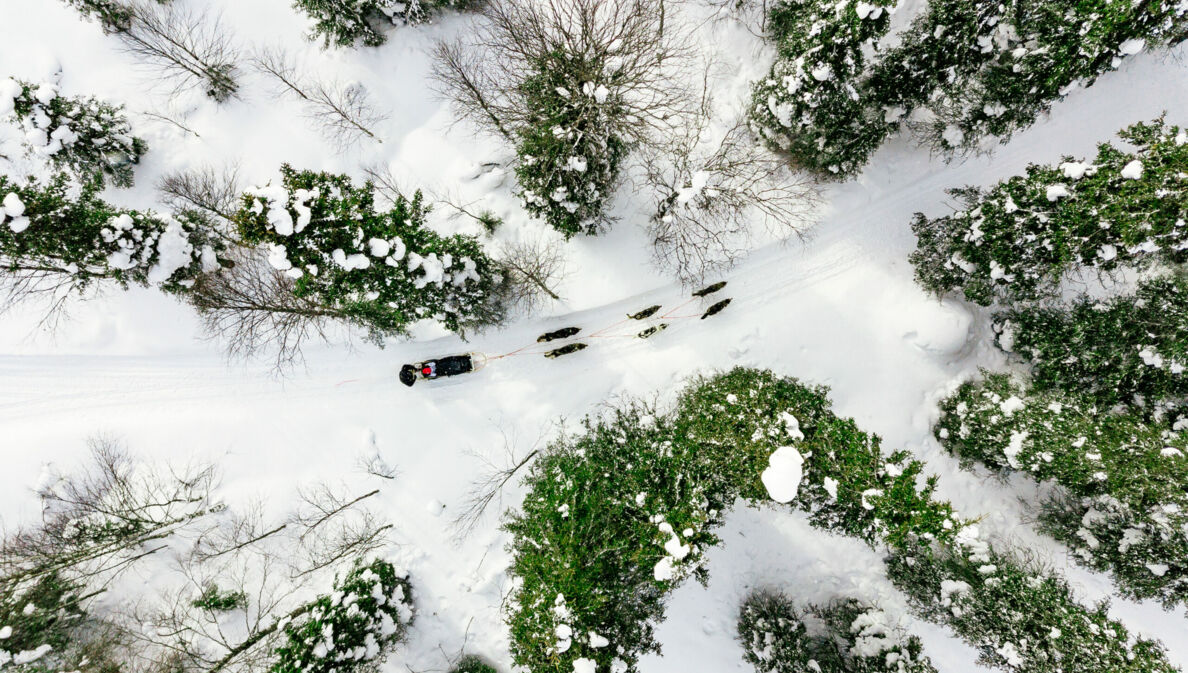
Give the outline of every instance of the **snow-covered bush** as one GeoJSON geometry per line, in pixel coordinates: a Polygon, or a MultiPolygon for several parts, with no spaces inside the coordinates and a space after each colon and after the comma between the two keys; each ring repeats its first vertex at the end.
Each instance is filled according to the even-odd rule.
{"type": "Polygon", "coordinates": [[[276,661],[270,669],[272,673],[350,673],[374,669],[394,646],[403,640],[414,615],[410,584],[406,576],[399,573],[391,563],[377,559],[366,565],[359,564],[335,584],[333,593],[322,596],[298,610],[300,614],[283,626],[285,641],[276,651],[276,661]]]}
{"type": "Polygon", "coordinates": [[[461,659],[450,669],[450,673],[498,673],[497,669],[488,663],[481,657],[474,655],[466,655],[461,659]]]}
{"type": "Polygon", "coordinates": [[[9,300],[18,300],[39,292],[60,295],[86,290],[98,282],[111,281],[124,288],[131,284],[159,287],[168,291],[183,292],[199,273],[217,268],[220,244],[212,234],[207,219],[188,211],[173,216],[145,211],[125,210],[108,204],[97,197],[95,184],[80,187],[63,174],[43,183],[31,180],[19,185],[0,175],[0,273],[10,291],[9,300]]]}
{"type": "Polygon", "coordinates": [[[1032,391],[1008,374],[985,374],[982,382],[967,382],[941,404],[942,414],[935,434],[945,448],[964,460],[981,462],[996,470],[1018,470],[1059,484],[1059,489],[1045,505],[1040,523],[1056,538],[1068,545],[1081,562],[1113,575],[1125,596],[1159,599],[1166,607],[1188,602],[1188,492],[1188,430],[1171,431],[1162,424],[1149,424],[1137,413],[1114,413],[1068,394],[1032,391]]]}
{"type": "Polygon", "coordinates": [[[359,43],[369,47],[381,46],[387,38],[382,27],[397,24],[417,24],[426,22],[438,11],[447,8],[461,9],[473,4],[472,0],[295,0],[295,7],[306,13],[314,22],[310,38],[322,40],[325,47],[353,47],[359,43]]]}
{"type": "Polygon", "coordinates": [[[842,0],[786,0],[775,5],[768,14],[770,31],[777,48],[777,58],[770,73],[753,88],[751,112],[753,127],[771,148],[788,154],[796,165],[825,176],[846,177],[857,173],[885,138],[898,127],[898,116],[876,106],[867,91],[868,61],[881,37],[887,32],[897,0],[842,0]]]}
{"type": "Polygon", "coordinates": [[[1085,268],[1107,272],[1122,268],[1188,261],[1188,132],[1159,120],[1136,124],[1118,134],[1136,149],[1123,149],[1103,142],[1091,163],[1068,158],[1056,166],[1029,165],[1025,175],[1015,176],[985,191],[971,187],[951,192],[965,202],[966,208],[952,215],[930,219],[918,213],[912,225],[918,239],[918,248],[911,256],[919,284],[937,294],[960,289],[968,299],[986,306],[997,299],[1022,300],[1052,295],[1065,273],[1085,268]]]}
{"type": "Polygon", "coordinates": [[[603,212],[618,183],[622,160],[626,151],[626,144],[616,131],[616,117],[623,115],[605,82],[610,82],[599,63],[565,53],[555,53],[540,60],[538,72],[521,83],[522,95],[536,118],[518,130],[516,173],[524,208],[567,236],[596,233],[605,221],[603,212]]]}
{"type": "Polygon", "coordinates": [[[1074,671],[1097,671],[1115,673],[1173,673],[1179,670],[1167,660],[1161,644],[1130,634],[1121,623],[1109,618],[1106,603],[1089,608],[1079,604],[1067,582],[1058,575],[1012,553],[1001,553],[972,535],[956,547],[931,549],[912,545],[895,550],[887,561],[890,578],[909,598],[924,618],[949,626],[980,653],[981,663],[1015,673],[1070,673],[1074,671]]]}
{"type": "Polygon", "coordinates": [[[47,657],[57,663],[59,654],[68,649],[73,637],[73,630],[84,617],[79,605],[79,585],[64,578],[57,572],[50,572],[23,586],[12,586],[0,575],[0,584],[6,591],[0,594],[0,670],[24,671],[42,667],[47,657]]]}
{"type": "Polygon", "coordinates": [[[854,599],[842,599],[823,607],[810,607],[802,612],[797,610],[792,600],[783,594],[761,591],[749,595],[741,608],[737,626],[739,639],[745,651],[744,658],[761,673],[935,673],[936,669],[922,652],[920,639],[891,624],[883,611],[854,599]],[[801,618],[807,614],[825,628],[811,634],[801,618]]]}
{"type": "Polygon", "coordinates": [[[411,323],[424,319],[440,320],[448,329],[459,331],[492,323],[498,317],[501,279],[497,266],[487,257],[477,239],[462,235],[443,237],[425,225],[427,210],[419,192],[410,200],[397,197],[387,209],[376,206],[373,184],[355,185],[347,176],[296,170],[282,166],[282,183],[247,190],[235,219],[243,241],[268,247],[270,265],[293,280],[296,295],[315,299],[318,304],[367,328],[376,336],[403,334],[411,323]]]}
{"type": "Polygon", "coordinates": [[[50,82],[35,84],[3,78],[0,82],[0,118],[10,116],[21,128],[30,151],[45,157],[57,168],[72,171],[83,181],[96,181],[101,187],[107,177],[119,188],[133,185],[133,169],[147,148],[143,140],[131,135],[131,127],[121,106],[113,106],[92,97],[67,97],[60,94],[56,85],[50,82]]]}
{"type": "Polygon", "coordinates": [[[995,315],[998,346],[1023,358],[1030,365],[1035,387],[1089,394],[1105,408],[1121,403],[1141,406],[1157,416],[1174,416],[1188,398],[1188,275],[1183,271],[1139,282],[1135,293],[1098,301],[1085,295],[1067,307],[1024,306],[995,315]]]}
{"type": "Polygon", "coordinates": [[[878,103],[908,111],[921,104],[933,114],[915,126],[927,143],[946,154],[985,150],[994,139],[1004,142],[1016,131],[1026,128],[1074,88],[1091,85],[1099,75],[1118,67],[1125,57],[1147,49],[1171,46],[1188,37],[1188,6],[1181,0],[1154,0],[1150,2],[1117,2],[1106,0],[1055,4],[1041,0],[937,0],[904,32],[900,46],[886,53],[871,79],[878,103]]]}
{"type": "Polygon", "coordinates": [[[738,368],[724,375],[691,381],[669,414],[637,401],[611,409],[606,419],[586,419],[583,434],[558,438],[530,469],[523,507],[505,526],[513,536],[511,573],[518,581],[507,613],[515,662],[532,671],[630,671],[643,653],[659,650],[652,629],[662,619],[665,596],[690,576],[706,579],[705,550],[719,542],[713,531],[737,499],[786,503],[807,512],[814,526],[856,536],[872,544],[912,539],[949,540],[961,526],[947,504],[931,501],[935,478],[921,479],[921,464],[902,451],[883,456],[877,439],[858,430],[852,421],[833,416],[824,391],[763,371],[738,368]]]}
{"type": "MultiPolygon", "coordinates": [[[[132,23],[133,13],[129,0],[65,0],[66,3],[88,18],[96,20],[101,24],[107,33],[127,31],[132,23]]],[[[150,0],[162,4],[166,4],[172,0],[150,0]]]]}

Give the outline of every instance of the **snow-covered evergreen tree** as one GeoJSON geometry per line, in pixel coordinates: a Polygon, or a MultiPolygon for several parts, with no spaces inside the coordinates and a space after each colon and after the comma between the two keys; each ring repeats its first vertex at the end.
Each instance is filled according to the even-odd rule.
{"type": "Polygon", "coordinates": [[[878,103],[910,111],[917,106],[927,107],[935,117],[918,125],[926,142],[945,153],[961,153],[988,148],[988,142],[1008,140],[1014,132],[1029,126],[1074,88],[1091,85],[1099,75],[1118,67],[1125,57],[1145,50],[1173,45],[1188,37],[1188,7],[1180,0],[1153,0],[1149,2],[1117,2],[1106,0],[1056,4],[1042,0],[940,0],[930,3],[902,37],[902,45],[886,54],[873,77],[874,96],[878,103]]]}
{"type": "Polygon", "coordinates": [[[369,328],[375,337],[404,334],[410,324],[422,319],[440,320],[450,330],[461,331],[489,324],[499,318],[501,273],[474,236],[440,236],[424,223],[429,209],[418,192],[412,199],[395,198],[390,207],[380,207],[375,200],[375,190],[370,182],[357,186],[347,176],[296,170],[287,165],[281,167],[282,183],[247,190],[235,219],[243,241],[268,247],[270,265],[295,280],[295,294],[316,299],[318,303],[369,328]]]}
{"type": "MultiPolygon", "coordinates": [[[[87,17],[98,21],[107,33],[127,31],[131,25],[133,17],[133,12],[129,5],[133,0],[65,0],[66,3],[87,17]]],[[[172,0],[150,0],[162,4],[167,4],[172,0]]]]}
{"type": "Polygon", "coordinates": [[[887,560],[889,578],[906,593],[922,617],[949,626],[980,653],[980,663],[1013,673],[1069,673],[1073,671],[1108,671],[1112,673],[1175,673],[1180,670],[1168,661],[1161,644],[1129,633],[1123,624],[1110,618],[1104,602],[1089,608],[1078,603],[1070,586],[1062,577],[1014,553],[1000,551],[978,538],[971,527],[957,545],[928,547],[913,545],[896,548],[887,560]]]}
{"type": "Polygon", "coordinates": [[[968,300],[987,305],[1001,298],[1009,300],[1033,299],[1054,294],[1064,274],[1086,267],[1107,272],[1121,268],[1188,261],[1188,132],[1159,120],[1136,124],[1118,133],[1134,150],[1103,143],[1091,163],[1068,158],[1056,166],[1031,165],[1024,174],[1004,181],[985,191],[972,187],[952,191],[967,207],[954,214],[930,219],[918,213],[912,225],[918,239],[918,248],[911,256],[919,284],[937,294],[960,289],[968,300]]]}
{"type": "Polygon", "coordinates": [[[1157,417],[1180,415],[1188,396],[1188,273],[1182,271],[1141,281],[1134,293],[1103,300],[1083,296],[1067,307],[1023,306],[995,315],[998,346],[1023,358],[1032,368],[1033,383],[1039,388],[1090,394],[1104,409],[1120,403],[1140,406],[1157,417]]]}
{"type": "Polygon", "coordinates": [[[428,21],[434,13],[444,8],[464,8],[472,0],[295,0],[295,7],[306,13],[314,22],[310,37],[322,40],[325,47],[353,47],[359,44],[372,47],[384,44],[387,39],[382,27],[397,24],[418,24],[428,21]]]}
{"type": "Polygon", "coordinates": [[[936,669],[922,652],[922,641],[890,623],[884,611],[854,599],[842,599],[823,607],[809,607],[801,613],[786,595],[770,592],[756,592],[748,596],[741,609],[737,627],[739,639],[745,651],[744,658],[761,673],[935,673],[936,669]],[[807,614],[824,625],[824,631],[810,634],[802,618],[807,614]]]}
{"type": "Polygon", "coordinates": [[[967,382],[941,404],[942,415],[935,433],[944,447],[964,460],[981,462],[996,470],[1027,472],[1040,481],[1053,480],[1061,487],[1045,505],[1041,521],[1047,531],[1072,548],[1080,561],[1113,575],[1124,594],[1138,598],[1156,598],[1168,606],[1188,602],[1188,495],[1188,430],[1174,431],[1146,421],[1137,413],[1112,413],[1084,399],[1066,394],[1030,390],[1011,375],[986,373],[980,383],[967,382]]]}
{"type": "Polygon", "coordinates": [[[899,116],[869,103],[867,93],[868,61],[881,37],[888,31],[895,0],[844,0],[840,3],[826,0],[784,0],[771,8],[767,22],[779,54],[768,76],[756,84],[752,96],[751,118],[754,130],[772,149],[788,153],[794,164],[825,176],[846,177],[857,173],[890,132],[897,128],[899,116]]]}
{"type": "Polygon", "coordinates": [[[184,291],[199,273],[217,268],[220,245],[206,219],[190,211],[171,215],[117,208],[98,198],[96,185],[79,186],[61,174],[45,183],[31,180],[20,185],[0,175],[0,272],[13,300],[40,292],[50,292],[60,296],[85,290],[100,282],[111,281],[124,288],[131,284],[156,286],[169,291],[184,291]]]}
{"type": "Polygon", "coordinates": [[[631,402],[611,410],[605,419],[587,419],[583,435],[559,437],[530,469],[522,511],[511,518],[506,529],[513,534],[513,575],[519,579],[507,616],[516,663],[532,671],[609,670],[634,671],[640,655],[657,649],[653,628],[663,615],[665,597],[689,577],[706,578],[706,550],[719,542],[714,532],[739,497],[752,502],[784,502],[806,513],[814,526],[859,537],[871,544],[894,543],[916,536],[949,541],[962,526],[947,503],[932,500],[935,479],[921,476],[922,464],[900,450],[883,455],[878,439],[833,414],[824,390],[759,370],[737,369],[723,375],[690,381],[671,413],[662,413],[645,403],[631,402]]]}
{"type": "Polygon", "coordinates": [[[101,187],[108,177],[119,188],[133,185],[133,169],[147,148],[144,141],[132,135],[131,126],[121,106],[113,106],[92,97],[67,97],[60,94],[56,85],[48,82],[35,84],[5,78],[0,81],[0,119],[8,117],[23,130],[25,143],[32,153],[46,157],[56,168],[72,171],[83,181],[96,181],[101,187]]]}
{"type": "Polygon", "coordinates": [[[522,94],[534,119],[518,130],[516,173],[524,208],[567,236],[596,233],[604,220],[603,212],[618,183],[622,160],[626,152],[626,142],[615,132],[616,105],[598,63],[565,53],[555,53],[540,63],[538,72],[521,83],[522,94]]]}
{"type": "Polygon", "coordinates": [[[276,651],[276,659],[270,673],[350,673],[375,669],[390,650],[403,639],[414,617],[411,587],[406,575],[399,573],[391,563],[377,559],[366,565],[359,564],[335,584],[333,593],[321,596],[311,603],[297,610],[298,615],[283,625],[285,641],[276,651]]]}

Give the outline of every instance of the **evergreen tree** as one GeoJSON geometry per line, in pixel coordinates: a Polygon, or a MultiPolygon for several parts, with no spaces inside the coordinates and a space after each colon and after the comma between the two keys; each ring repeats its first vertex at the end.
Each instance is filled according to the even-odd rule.
{"type": "Polygon", "coordinates": [[[67,97],[60,95],[55,84],[43,83],[38,85],[7,79],[0,82],[0,118],[9,112],[24,132],[26,142],[32,151],[47,156],[56,168],[73,171],[83,181],[95,181],[101,186],[108,177],[118,187],[130,187],[133,183],[133,169],[147,148],[145,141],[131,135],[131,126],[121,106],[113,106],[92,97],[67,97]]]}
{"type": "Polygon", "coordinates": [[[534,120],[518,130],[516,173],[524,206],[527,210],[567,236],[581,233],[595,234],[604,220],[603,212],[618,183],[622,160],[627,151],[626,143],[615,132],[615,118],[622,115],[603,82],[604,78],[598,63],[562,52],[556,52],[541,61],[537,74],[521,83],[522,94],[534,120]]]}
{"type": "Polygon", "coordinates": [[[1070,547],[1077,558],[1091,567],[1111,573],[1125,595],[1140,598],[1156,598],[1168,607],[1188,602],[1188,494],[1183,486],[1188,480],[1188,431],[1172,432],[1160,424],[1150,424],[1134,413],[1111,413],[1075,396],[1029,390],[1007,374],[986,374],[980,383],[967,382],[941,404],[942,415],[935,434],[946,449],[966,461],[977,461],[997,470],[1024,470],[1040,481],[1053,480],[1061,487],[1045,505],[1041,521],[1047,531],[1070,547]]]}
{"type": "Polygon", "coordinates": [[[1131,635],[1120,622],[1110,619],[1105,602],[1088,609],[1078,603],[1068,583],[1058,575],[971,537],[952,547],[907,546],[895,549],[887,560],[888,574],[898,588],[904,591],[922,616],[937,623],[946,624],[980,653],[980,663],[1014,673],[1069,673],[1073,671],[1097,671],[1115,673],[1177,673],[1158,642],[1131,635]]]}
{"type": "Polygon", "coordinates": [[[1135,293],[1103,300],[1082,296],[1069,307],[1022,306],[995,315],[998,345],[1005,350],[1017,354],[1031,365],[1034,385],[1041,390],[1059,390],[1073,394],[1089,393],[1104,409],[1120,403],[1138,405],[1158,416],[1181,408],[1188,397],[1188,275],[1183,269],[1173,274],[1141,281],[1135,293]]]}
{"type": "Polygon", "coordinates": [[[295,0],[295,7],[306,13],[314,22],[311,37],[322,40],[325,47],[354,47],[361,42],[364,46],[375,47],[383,44],[388,40],[381,27],[398,23],[415,24],[426,22],[438,11],[445,8],[463,8],[473,0],[295,0]]]}
{"type": "Polygon", "coordinates": [[[869,103],[859,92],[867,90],[868,55],[876,51],[878,41],[887,32],[895,2],[888,0],[830,2],[826,0],[788,0],[775,4],[768,14],[768,26],[779,53],[769,75],[754,86],[751,119],[756,132],[773,150],[786,152],[795,164],[818,174],[845,178],[858,172],[886,137],[897,128],[898,116],[869,103]]]}
{"type": "Polygon", "coordinates": [[[1053,295],[1065,273],[1087,267],[1106,272],[1125,267],[1143,267],[1157,262],[1178,264],[1188,260],[1188,133],[1161,120],[1136,124],[1118,134],[1136,149],[1128,150],[1103,142],[1091,164],[1068,158],[1057,166],[1029,165],[1025,175],[1015,176],[985,191],[970,187],[951,192],[965,203],[965,209],[951,215],[930,219],[918,213],[912,225],[918,239],[918,248],[911,256],[919,284],[936,293],[960,289],[967,299],[986,306],[997,299],[1024,300],[1053,295]]]}
{"type": "MultiPolygon", "coordinates": [[[[129,5],[130,0],[65,0],[66,3],[88,18],[96,20],[103,26],[105,32],[111,33],[127,31],[131,26],[133,18],[133,12],[129,5]]],[[[160,4],[167,4],[172,0],[152,0],[160,4]]]]}
{"type": "Polygon", "coordinates": [[[276,660],[270,669],[271,673],[349,673],[371,670],[381,662],[384,655],[405,638],[406,632],[414,617],[414,609],[411,598],[411,586],[406,576],[399,574],[390,563],[377,559],[366,565],[359,564],[334,585],[334,593],[320,597],[295,611],[297,615],[283,626],[285,641],[276,651],[276,660]]]}
{"type": "Polygon", "coordinates": [[[78,293],[100,282],[111,281],[123,288],[131,284],[157,286],[168,291],[183,292],[199,273],[217,268],[220,245],[208,220],[192,211],[171,215],[117,208],[99,199],[94,183],[79,187],[62,174],[44,183],[32,180],[22,185],[0,175],[0,270],[6,278],[13,300],[37,292],[78,293]]]}
{"type": "Polygon", "coordinates": [[[443,237],[424,224],[429,209],[418,191],[411,200],[398,195],[386,211],[375,203],[375,191],[370,181],[357,187],[347,176],[296,170],[285,164],[281,184],[247,190],[235,221],[244,242],[268,247],[270,265],[295,280],[295,293],[369,328],[375,337],[404,334],[411,323],[428,318],[439,320],[450,330],[460,331],[489,324],[499,319],[501,272],[474,237],[459,235],[443,237]]]}
{"type": "Polygon", "coordinates": [[[498,673],[498,670],[480,657],[475,655],[467,655],[450,669],[450,673],[498,673]]]}
{"type": "Polygon", "coordinates": [[[888,623],[887,615],[880,610],[853,599],[843,599],[824,607],[810,607],[803,613],[822,622],[825,631],[810,636],[799,612],[788,597],[777,593],[757,592],[751,594],[742,606],[738,622],[738,637],[745,650],[744,658],[761,673],[935,673],[936,669],[922,652],[921,641],[888,623]]]}

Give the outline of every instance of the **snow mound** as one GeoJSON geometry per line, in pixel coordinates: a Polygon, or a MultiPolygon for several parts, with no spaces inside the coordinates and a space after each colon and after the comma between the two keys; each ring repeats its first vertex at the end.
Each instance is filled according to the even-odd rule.
{"type": "Polygon", "coordinates": [[[771,498],[781,504],[790,502],[796,498],[800,484],[803,478],[803,468],[804,458],[796,448],[791,446],[785,446],[777,449],[769,458],[769,465],[761,475],[761,480],[771,498]]]}

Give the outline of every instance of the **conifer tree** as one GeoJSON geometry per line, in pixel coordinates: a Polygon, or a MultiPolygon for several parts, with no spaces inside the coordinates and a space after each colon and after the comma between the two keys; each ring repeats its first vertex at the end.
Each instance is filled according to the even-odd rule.
{"type": "Polygon", "coordinates": [[[281,167],[282,183],[248,190],[235,220],[244,243],[263,245],[269,250],[269,263],[294,281],[295,295],[313,299],[320,305],[369,328],[375,337],[404,334],[410,324],[422,319],[435,319],[457,332],[497,322],[500,316],[501,271],[472,236],[440,236],[425,224],[429,209],[418,191],[410,200],[397,195],[387,209],[376,205],[373,184],[355,185],[347,176],[296,170],[287,165],[281,167]]]}
{"type": "Polygon", "coordinates": [[[295,0],[295,6],[315,21],[310,37],[322,40],[325,47],[355,47],[358,43],[372,48],[386,43],[387,35],[380,29],[385,25],[390,26],[397,23],[416,24],[428,21],[436,12],[448,7],[463,8],[471,0],[295,0]]]}
{"type": "Polygon", "coordinates": [[[7,79],[0,81],[0,117],[10,114],[23,131],[25,140],[31,151],[46,156],[56,168],[73,172],[83,181],[96,181],[101,187],[109,177],[116,187],[130,187],[133,183],[133,169],[147,148],[145,142],[131,134],[131,126],[121,106],[113,106],[92,97],[67,97],[60,94],[57,86],[51,83],[34,84],[7,79]]]}
{"type": "Polygon", "coordinates": [[[218,255],[221,245],[207,219],[192,211],[169,215],[118,208],[99,199],[94,183],[80,187],[61,174],[46,182],[31,180],[20,185],[0,175],[0,268],[11,302],[44,292],[60,300],[69,294],[81,292],[99,283],[110,282],[125,288],[131,285],[156,286],[168,291],[183,292],[198,274],[219,267],[218,255]]]}
{"type": "Polygon", "coordinates": [[[930,218],[918,213],[911,225],[918,238],[918,249],[910,256],[920,285],[938,294],[960,289],[967,299],[986,306],[997,300],[1017,301],[1053,296],[1065,274],[1085,268],[1107,273],[1127,266],[1141,268],[1157,263],[1182,263],[1188,260],[1188,132],[1159,120],[1136,124],[1118,133],[1134,150],[1101,143],[1092,161],[1078,161],[1070,157],[1057,165],[1031,165],[1024,175],[1014,176],[986,190],[970,187],[952,191],[966,206],[952,215],[930,218]]]}
{"type": "Polygon", "coordinates": [[[967,382],[941,404],[942,415],[935,434],[945,448],[964,460],[981,462],[995,470],[1027,472],[1040,481],[1053,480],[1061,487],[1043,506],[1041,522],[1049,533],[1072,548],[1076,557],[1087,565],[1112,574],[1124,594],[1137,598],[1155,598],[1168,607],[1188,602],[1188,495],[1182,485],[1188,482],[1188,430],[1176,432],[1148,422],[1137,413],[1112,413],[1074,395],[1030,390],[1007,374],[985,374],[982,382],[967,382]]]}
{"type": "Polygon", "coordinates": [[[1101,300],[1083,296],[1067,307],[1022,306],[995,315],[998,346],[1023,358],[1031,367],[1033,384],[1039,389],[1091,395],[1104,409],[1120,404],[1136,405],[1157,416],[1175,415],[1188,399],[1188,273],[1182,271],[1141,281],[1134,293],[1101,300]]]}

